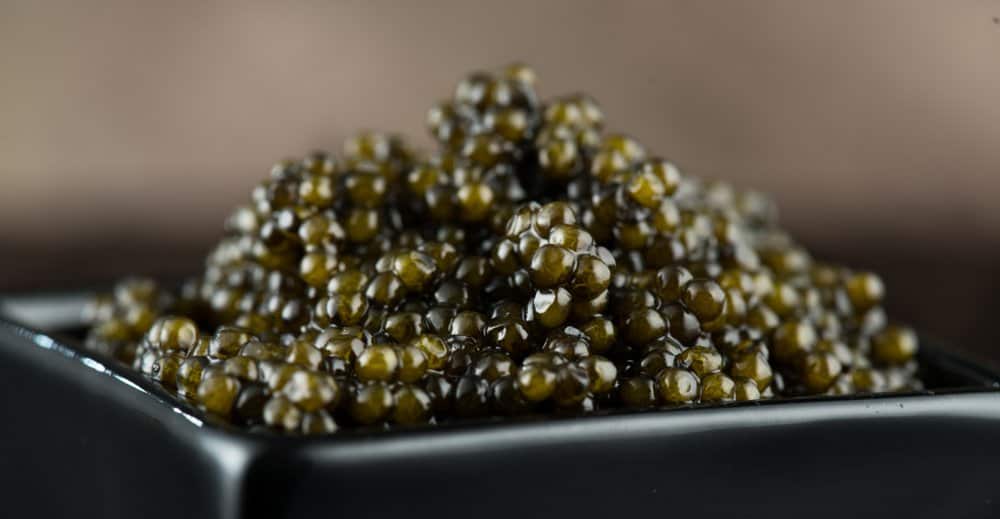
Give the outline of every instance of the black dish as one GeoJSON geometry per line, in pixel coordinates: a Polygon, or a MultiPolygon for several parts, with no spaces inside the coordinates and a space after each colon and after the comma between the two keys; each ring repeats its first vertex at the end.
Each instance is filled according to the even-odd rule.
{"type": "Polygon", "coordinates": [[[243,431],[212,421],[141,376],[83,350],[70,334],[77,297],[39,297],[0,303],[0,385],[0,486],[5,516],[16,517],[335,517],[632,517],[658,515],[677,517],[992,517],[1000,493],[992,475],[1000,449],[1000,376],[922,340],[923,379],[931,389],[920,393],[771,401],[545,420],[483,421],[396,431],[361,431],[316,438],[290,438],[243,431]],[[16,322],[14,317],[51,331],[48,335],[16,322]]]}

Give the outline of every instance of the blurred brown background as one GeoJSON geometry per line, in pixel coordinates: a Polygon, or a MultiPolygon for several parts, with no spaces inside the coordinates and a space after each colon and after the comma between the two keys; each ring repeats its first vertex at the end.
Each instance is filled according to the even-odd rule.
{"type": "Polygon", "coordinates": [[[784,1],[642,2],[538,1],[468,2],[154,2],[0,1],[0,292],[100,285],[128,271],[174,278],[195,271],[229,208],[242,200],[275,160],[319,148],[336,150],[343,136],[362,128],[399,130],[424,145],[423,115],[432,101],[449,95],[456,80],[468,71],[525,59],[539,71],[544,96],[584,89],[601,101],[613,129],[625,129],[688,170],[774,193],[786,224],[819,254],[883,272],[890,288],[890,312],[954,343],[989,355],[999,334],[991,313],[999,302],[1000,212],[993,201],[1000,191],[1000,1],[784,1]]]}

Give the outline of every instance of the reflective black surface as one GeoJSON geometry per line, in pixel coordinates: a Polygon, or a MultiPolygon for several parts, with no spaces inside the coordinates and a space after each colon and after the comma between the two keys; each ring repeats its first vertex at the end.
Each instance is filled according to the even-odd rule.
{"type": "MultiPolygon", "coordinates": [[[[922,353],[926,381],[935,389],[921,394],[827,399],[807,399],[563,419],[467,423],[400,431],[361,431],[323,438],[290,438],[251,433],[204,421],[200,414],[146,380],[107,361],[87,356],[72,339],[38,333],[9,321],[0,321],[0,490],[4,517],[334,517],[352,514],[358,517],[625,517],[646,516],[693,517],[995,517],[1000,494],[993,468],[1000,452],[1000,395],[995,374],[929,346],[922,353]]],[[[34,311],[18,304],[19,318],[50,326],[71,325],[44,311],[66,301],[37,299],[34,311]]]]}

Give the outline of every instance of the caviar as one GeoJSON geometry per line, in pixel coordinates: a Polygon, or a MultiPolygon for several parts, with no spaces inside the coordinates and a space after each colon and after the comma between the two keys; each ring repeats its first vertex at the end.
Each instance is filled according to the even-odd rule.
{"type": "Polygon", "coordinates": [[[278,163],[224,223],[222,238],[206,258],[204,271],[175,290],[165,290],[152,280],[130,277],[92,301],[84,315],[92,325],[86,344],[92,350],[116,358],[208,413],[243,427],[263,428],[286,434],[328,434],[355,427],[420,425],[456,419],[533,414],[578,414],[614,408],[638,409],[812,395],[833,395],[921,389],[917,373],[918,338],[911,329],[889,321],[884,310],[885,286],[877,274],[816,261],[778,225],[774,206],[762,195],[691,177],[629,135],[605,132],[605,117],[595,100],[580,94],[540,101],[535,72],[522,64],[495,73],[477,72],[460,81],[452,96],[431,108],[426,121],[438,148],[428,155],[414,151],[398,136],[368,132],[347,140],[339,154],[320,152],[278,163]]]}

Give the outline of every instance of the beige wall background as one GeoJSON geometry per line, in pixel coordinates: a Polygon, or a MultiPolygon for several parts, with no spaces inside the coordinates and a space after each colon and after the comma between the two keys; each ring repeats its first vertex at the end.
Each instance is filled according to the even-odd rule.
{"type": "Polygon", "coordinates": [[[26,243],[95,235],[142,226],[170,239],[211,240],[228,208],[246,197],[252,182],[263,177],[274,160],[320,148],[336,149],[343,137],[360,128],[400,130],[426,145],[423,116],[431,101],[448,95],[457,79],[470,70],[522,59],[537,67],[546,96],[584,89],[601,101],[613,128],[626,130],[690,170],[775,193],[788,225],[822,243],[882,235],[913,243],[927,239],[997,245],[1000,214],[994,203],[1000,186],[1000,1],[720,1],[698,2],[496,1],[236,2],[30,1],[4,0],[0,2],[0,236],[26,243]]]}

